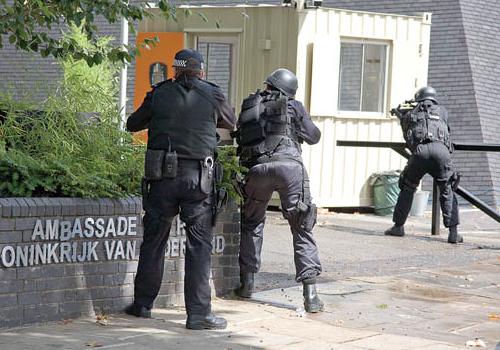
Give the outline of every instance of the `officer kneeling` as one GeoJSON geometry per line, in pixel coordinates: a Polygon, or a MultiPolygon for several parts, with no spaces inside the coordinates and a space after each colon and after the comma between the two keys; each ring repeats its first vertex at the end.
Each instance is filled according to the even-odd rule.
{"type": "Polygon", "coordinates": [[[400,107],[392,111],[400,120],[407,147],[412,151],[408,163],[401,175],[400,182],[400,192],[393,216],[394,226],[385,232],[385,235],[398,236],[404,236],[404,225],[410,211],[414,194],[423,176],[427,173],[433,177],[439,187],[440,199],[444,225],[449,228],[448,243],[463,243],[463,238],[457,233],[457,227],[459,223],[458,202],[452,187],[458,185],[457,173],[453,172],[451,156],[452,145],[450,137],[450,131],[448,123],[448,114],[445,108],[439,105],[436,96],[436,90],[430,86],[419,89],[415,96],[416,105],[404,110],[400,107]]]}
{"type": "Polygon", "coordinates": [[[284,219],[288,220],[293,238],[297,282],[302,282],[304,286],[304,303],[306,312],[318,312],[323,310],[323,305],[316,292],[316,277],[322,272],[316,244],[312,234],[312,230],[316,221],[316,206],[312,203],[308,177],[301,158],[301,143],[315,144],[319,141],[321,134],[300,102],[293,99],[297,88],[297,78],[293,73],[285,69],[278,69],[266,79],[267,88],[264,92],[258,90],[243,101],[238,123],[237,140],[240,147],[240,162],[249,169],[242,192],[244,197],[244,203],[242,209],[240,251],[239,258],[241,287],[235,291],[239,296],[249,298],[254,289],[254,273],[258,272],[261,264],[261,252],[263,241],[263,232],[267,207],[273,191],[279,192],[284,219]]]}
{"type": "Polygon", "coordinates": [[[177,52],[174,63],[175,78],[155,85],[137,111],[127,119],[127,128],[130,132],[148,128],[148,142],[145,163],[145,180],[143,184],[144,232],[135,284],[134,303],[125,310],[128,315],[151,318],[151,309],[161,286],[164,266],[165,249],[173,219],[180,211],[180,218],[186,225],[186,241],[184,290],[187,319],[186,327],[190,329],[224,329],[227,324],[226,320],[211,313],[211,292],[209,283],[212,245],[212,232],[213,170],[217,144],[217,126],[233,130],[236,117],[218,86],[203,80],[203,57],[196,51],[188,49],[177,52]]]}

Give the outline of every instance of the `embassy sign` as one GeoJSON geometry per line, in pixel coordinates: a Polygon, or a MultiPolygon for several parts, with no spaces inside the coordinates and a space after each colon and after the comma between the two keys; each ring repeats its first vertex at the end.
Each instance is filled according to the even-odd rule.
{"type": "Polygon", "coordinates": [[[100,218],[89,217],[81,219],[76,217],[73,221],[54,219],[41,220],[36,220],[31,236],[31,244],[5,245],[0,252],[0,266],[5,268],[14,267],[23,267],[59,263],[73,263],[106,260],[131,260],[136,259],[137,241],[129,239],[137,235],[137,216],[118,216],[120,217],[100,218]]]}
{"type": "MultiPolygon", "coordinates": [[[[25,267],[50,264],[67,263],[80,263],[98,261],[131,260],[137,259],[139,246],[137,237],[137,216],[121,216],[105,218],[99,217],[76,218],[72,221],[55,219],[37,219],[30,236],[31,243],[25,244],[7,245],[0,248],[0,267],[6,268],[17,267],[25,267]]],[[[168,239],[165,254],[167,258],[184,257],[186,248],[186,238],[185,224],[178,219],[176,227],[177,235],[168,239]]],[[[225,246],[225,237],[221,235],[214,235],[212,242],[212,254],[222,254],[225,246]]]]}

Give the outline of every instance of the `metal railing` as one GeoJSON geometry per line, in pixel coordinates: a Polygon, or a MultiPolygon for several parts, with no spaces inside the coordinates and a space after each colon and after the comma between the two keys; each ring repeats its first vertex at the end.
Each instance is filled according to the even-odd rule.
{"type": "MultiPolygon", "coordinates": [[[[407,148],[405,143],[399,142],[357,141],[337,141],[337,146],[356,147],[390,148],[407,159],[409,158],[411,154],[407,148]]],[[[470,203],[498,222],[500,222],[500,214],[493,208],[461,186],[458,186],[455,192],[470,203]]],[[[433,180],[432,213],[432,235],[439,235],[440,227],[440,213],[439,192],[437,184],[435,180],[433,180]]],[[[457,144],[453,144],[455,151],[475,151],[500,152],[500,144],[457,144]]]]}

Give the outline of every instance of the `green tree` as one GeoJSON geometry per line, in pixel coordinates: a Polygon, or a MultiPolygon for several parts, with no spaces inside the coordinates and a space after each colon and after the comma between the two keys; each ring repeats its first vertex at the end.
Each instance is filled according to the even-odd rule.
{"type": "MultiPolygon", "coordinates": [[[[101,63],[105,57],[112,62],[130,62],[138,50],[132,46],[122,47],[117,43],[109,49],[99,43],[98,30],[94,20],[100,16],[110,23],[118,23],[123,17],[129,21],[129,29],[134,32],[134,23],[152,15],[148,11],[148,1],[135,1],[130,3],[126,0],[0,0],[0,51],[3,47],[3,40],[7,40],[18,49],[33,52],[39,52],[42,57],[52,56],[58,59],[70,55],[76,60],[84,59],[90,66],[101,63]],[[91,48],[78,45],[73,38],[49,34],[53,28],[67,27],[73,24],[81,28],[84,34],[92,45],[91,48]]],[[[177,17],[177,8],[167,0],[158,0],[158,6],[164,16],[175,21],[177,17]]],[[[144,42],[144,46],[154,44],[155,40],[149,39],[144,42]]],[[[190,14],[189,10],[185,9],[183,14],[190,14]]]]}
{"type": "MultiPolygon", "coordinates": [[[[133,145],[131,135],[119,128],[120,118],[116,105],[118,86],[116,78],[120,66],[105,59],[101,63],[90,66],[82,59],[76,60],[69,55],[58,60],[63,72],[63,79],[59,82],[57,90],[51,92],[45,100],[36,102],[19,101],[8,95],[0,95],[0,109],[4,114],[3,120],[0,116],[0,197],[121,197],[138,194],[143,170],[144,148],[133,145]]],[[[92,45],[78,27],[72,25],[64,36],[72,40],[82,48],[92,49],[92,45]]],[[[99,44],[106,49],[112,38],[99,38],[99,44]]]]}

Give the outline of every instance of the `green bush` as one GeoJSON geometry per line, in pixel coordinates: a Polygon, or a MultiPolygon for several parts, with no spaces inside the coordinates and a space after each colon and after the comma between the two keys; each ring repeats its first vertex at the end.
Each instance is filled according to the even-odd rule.
{"type": "MultiPolygon", "coordinates": [[[[143,147],[133,145],[130,134],[120,130],[120,118],[117,106],[118,85],[117,76],[119,67],[105,61],[90,68],[84,60],[75,60],[69,57],[60,62],[64,76],[59,88],[44,101],[39,103],[19,102],[8,96],[0,96],[0,110],[6,111],[6,116],[0,126],[0,197],[15,196],[117,197],[138,194],[143,170],[143,147]]],[[[73,27],[69,35],[82,46],[91,49],[86,39],[77,28],[73,27]]],[[[99,45],[104,45],[110,40],[105,37],[99,45]]]]}
{"type": "Polygon", "coordinates": [[[236,153],[237,148],[233,146],[223,146],[218,148],[218,161],[223,164],[224,169],[223,172],[223,178],[222,183],[218,186],[226,188],[228,192],[230,198],[236,201],[240,200],[240,196],[233,186],[235,177],[244,178],[244,173],[248,170],[239,164],[239,160],[236,153]]]}

